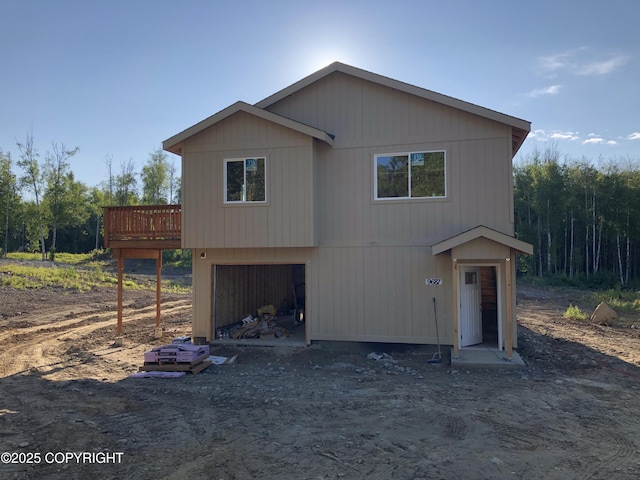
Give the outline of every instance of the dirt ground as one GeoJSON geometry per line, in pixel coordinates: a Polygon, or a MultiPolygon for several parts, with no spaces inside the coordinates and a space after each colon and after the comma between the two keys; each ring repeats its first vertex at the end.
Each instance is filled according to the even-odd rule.
{"type": "Polygon", "coordinates": [[[351,343],[319,343],[305,348],[212,346],[213,355],[239,355],[236,364],[210,367],[201,373],[176,379],[128,379],[143,361],[143,352],[190,331],[190,295],[164,295],[162,309],[166,333],[160,341],[152,338],[155,314],[154,291],[125,292],[125,345],[114,348],[116,292],[112,288],[79,294],[53,290],[20,291],[0,288],[0,449],[3,453],[0,478],[46,479],[352,479],[637,479],[640,471],[640,329],[596,326],[562,319],[561,314],[572,300],[569,294],[529,287],[519,289],[519,351],[527,366],[523,369],[452,369],[447,360],[439,365],[428,364],[433,348],[351,343]],[[66,452],[88,452],[93,457],[67,458],[66,452]],[[367,357],[372,352],[387,354],[378,360],[367,357]]]}

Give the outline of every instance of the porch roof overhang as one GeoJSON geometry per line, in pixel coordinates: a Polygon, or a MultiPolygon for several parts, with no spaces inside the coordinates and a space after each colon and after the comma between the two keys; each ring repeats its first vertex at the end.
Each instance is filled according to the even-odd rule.
{"type": "Polygon", "coordinates": [[[511,236],[485,226],[478,226],[437,243],[431,246],[433,256],[437,255],[479,238],[485,238],[515,250],[520,253],[529,255],[533,254],[533,246],[530,244],[511,236]]]}

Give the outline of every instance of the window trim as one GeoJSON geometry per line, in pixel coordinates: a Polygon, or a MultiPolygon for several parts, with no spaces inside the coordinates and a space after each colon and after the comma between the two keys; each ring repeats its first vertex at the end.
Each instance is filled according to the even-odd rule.
{"type": "Polygon", "coordinates": [[[438,149],[434,150],[417,150],[406,152],[398,152],[374,154],[373,163],[373,175],[374,179],[373,190],[373,197],[374,201],[397,201],[418,200],[422,201],[427,200],[440,200],[448,198],[447,163],[447,154],[445,149],[438,149]],[[444,196],[435,196],[415,197],[411,196],[411,154],[422,153],[426,154],[431,153],[442,153],[444,158],[444,196]],[[378,197],[378,157],[392,157],[394,156],[407,156],[409,168],[408,183],[408,190],[409,196],[395,197],[378,197]]]}
{"type": "MultiPolygon", "coordinates": [[[[268,184],[267,177],[267,155],[257,156],[253,156],[228,158],[223,159],[223,201],[225,205],[249,205],[264,204],[268,203],[267,184],[268,184]],[[228,200],[228,186],[227,182],[228,164],[231,162],[243,162],[244,184],[246,186],[246,160],[250,159],[260,160],[261,158],[264,162],[264,200],[255,201],[239,200],[231,201],[233,200],[228,200]]],[[[244,195],[246,199],[246,187],[245,188],[244,195]]]]}

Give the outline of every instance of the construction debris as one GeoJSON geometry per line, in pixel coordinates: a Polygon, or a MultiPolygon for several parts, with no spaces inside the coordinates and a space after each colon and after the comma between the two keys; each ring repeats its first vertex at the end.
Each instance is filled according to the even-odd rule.
{"type": "Polygon", "coordinates": [[[259,317],[263,317],[267,315],[274,317],[276,314],[276,309],[274,305],[270,304],[257,309],[257,312],[259,317]]]}
{"type": "Polygon", "coordinates": [[[144,354],[144,365],[139,367],[139,371],[183,372],[192,373],[197,373],[207,368],[212,363],[208,360],[209,354],[209,345],[177,344],[169,344],[157,347],[144,354]]]}
{"type": "Polygon", "coordinates": [[[230,325],[223,329],[218,329],[216,337],[219,339],[233,338],[234,339],[271,339],[289,337],[291,333],[285,328],[277,325],[276,318],[265,313],[261,318],[255,318],[250,315],[242,319],[242,321],[236,324],[230,325]]]}
{"type": "Polygon", "coordinates": [[[191,337],[189,336],[179,336],[181,337],[177,337],[172,340],[172,344],[191,344],[191,337]]]}
{"type": "Polygon", "coordinates": [[[214,356],[212,355],[208,357],[208,359],[212,364],[217,365],[227,365],[234,364],[238,357],[238,354],[232,357],[214,356]]]}

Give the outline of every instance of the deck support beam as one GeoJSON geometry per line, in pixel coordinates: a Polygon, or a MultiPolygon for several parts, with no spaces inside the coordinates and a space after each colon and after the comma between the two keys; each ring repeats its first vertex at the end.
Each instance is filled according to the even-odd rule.
{"type": "Polygon", "coordinates": [[[156,308],[155,337],[159,339],[158,335],[162,336],[161,319],[161,281],[162,259],[162,249],[124,248],[112,248],[112,254],[117,259],[118,281],[117,326],[116,333],[116,343],[120,343],[123,332],[122,320],[123,316],[123,289],[124,261],[126,258],[131,259],[155,259],[156,269],[156,308]]]}
{"type": "Polygon", "coordinates": [[[123,294],[123,281],[124,259],[123,257],[117,256],[118,282],[117,310],[117,326],[116,337],[121,338],[123,329],[122,324],[123,294]]]}

